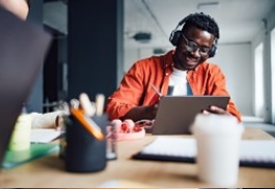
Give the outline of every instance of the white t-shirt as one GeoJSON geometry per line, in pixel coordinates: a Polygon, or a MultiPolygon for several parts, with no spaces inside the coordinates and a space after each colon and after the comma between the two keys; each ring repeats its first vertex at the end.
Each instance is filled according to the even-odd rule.
{"type": "Polygon", "coordinates": [[[178,96],[187,95],[187,71],[183,71],[175,68],[173,66],[173,71],[171,75],[170,74],[169,82],[169,86],[170,90],[172,88],[171,92],[172,93],[167,95],[178,96]]]}

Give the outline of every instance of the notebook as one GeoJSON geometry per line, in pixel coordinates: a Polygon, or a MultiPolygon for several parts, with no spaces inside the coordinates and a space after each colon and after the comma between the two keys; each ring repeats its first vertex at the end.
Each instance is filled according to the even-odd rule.
{"type": "MultiPolygon", "coordinates": [[[[144,147],[140,152],[136,154],[132,157],[133,159],[148,160],[164,161],[183,162],[195,163],[195,159],[197,152],[195,139],[187,138],[158,137],[155,141],[144,147]]],[[[262,167],[269,168],[275,168],[275,140],[242,140],[240,150],[240,166],[262,167]]]]}
{"type": "Polygon", "coordinates": [[[190,134],[189,128],[193,121],[196,115],[204,110],[208,109],[212,105],[225,109],[226,109],[228,103],[230,98],[229,96],[165,96],[160,99],[158,110],[151,134],[160,135],[183,134],[190,134]]]}
{"type": "Polygon", "coordinates": [[[1,119],[0,134],[0,164],[2,163],[3,157],[17,118],[21,111],[24,102],[26,101],[38,74],[42,66],[43,60],[51,41],[51,36],[43,31],[43,28],[35,26],[30,23],[22,21],[11,13],[5,10],[0,7],[0,81],[0,115],[1,119]]]}

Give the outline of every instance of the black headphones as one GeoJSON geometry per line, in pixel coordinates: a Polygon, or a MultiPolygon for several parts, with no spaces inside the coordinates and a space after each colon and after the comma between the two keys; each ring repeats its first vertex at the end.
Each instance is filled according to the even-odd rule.
{"type": "MultiPolygon", "coordinates": [[[[192,17],[197,14],[199,14],[197,13],[195,14],[191,14],[188,16],[184,18],[180,21],[176,27],[171,33],[169,39],[169,40],[173,46],[177,46],[178,43],[180,39],[181,33],[182,31],[177,29],[181,26],[192,17]]],[[[215,39],[214,43],[211,48],[209,52],[209,57],[214,57],[215,53],[216,55],[217,47],[217,39],[215,39]]]]}

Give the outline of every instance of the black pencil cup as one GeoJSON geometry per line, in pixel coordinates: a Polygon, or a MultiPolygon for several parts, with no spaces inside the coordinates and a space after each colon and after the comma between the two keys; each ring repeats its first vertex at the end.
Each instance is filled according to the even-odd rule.
{"type": "MultiPolygon", "coordinates": [[[[67,171],[72,172],[96,172],[102,170],[106,167],[106,139],[98,140],[87,131],[75,117],[71,116],[70,117],[71,122],[67,124],[66,131],[66,143],[67,141],[65,152],[65,167],[67,171]]],[[[107,114],[102,116],[96,116],[92,118],[97,124],[101,129],[105,137],[106,133],[106,127],[108,124],[107,114]]]]}

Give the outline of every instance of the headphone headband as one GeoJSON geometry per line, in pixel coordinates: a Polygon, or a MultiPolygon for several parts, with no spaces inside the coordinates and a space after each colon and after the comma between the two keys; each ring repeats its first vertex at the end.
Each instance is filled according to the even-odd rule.
{"type": "MultiPolygon", "coordinates": [[[[177,46],[180,40],[180,36],[182,31],[180,30],[178,30],[178,28],[186,23],[186,21],[187,21],[192,17],[199,14],[204,14],[202,13],[194,13],[196,14],[191,14],[181,20],[176,27],[171,33],[169,39],[169,40],[173,46],[177,46]]],[[[216,55],[217,47],[217,38],[215,37],[214,43],[211,48],[209,53],[209,57],[214,57],[215,53],[216,55]]]]}

